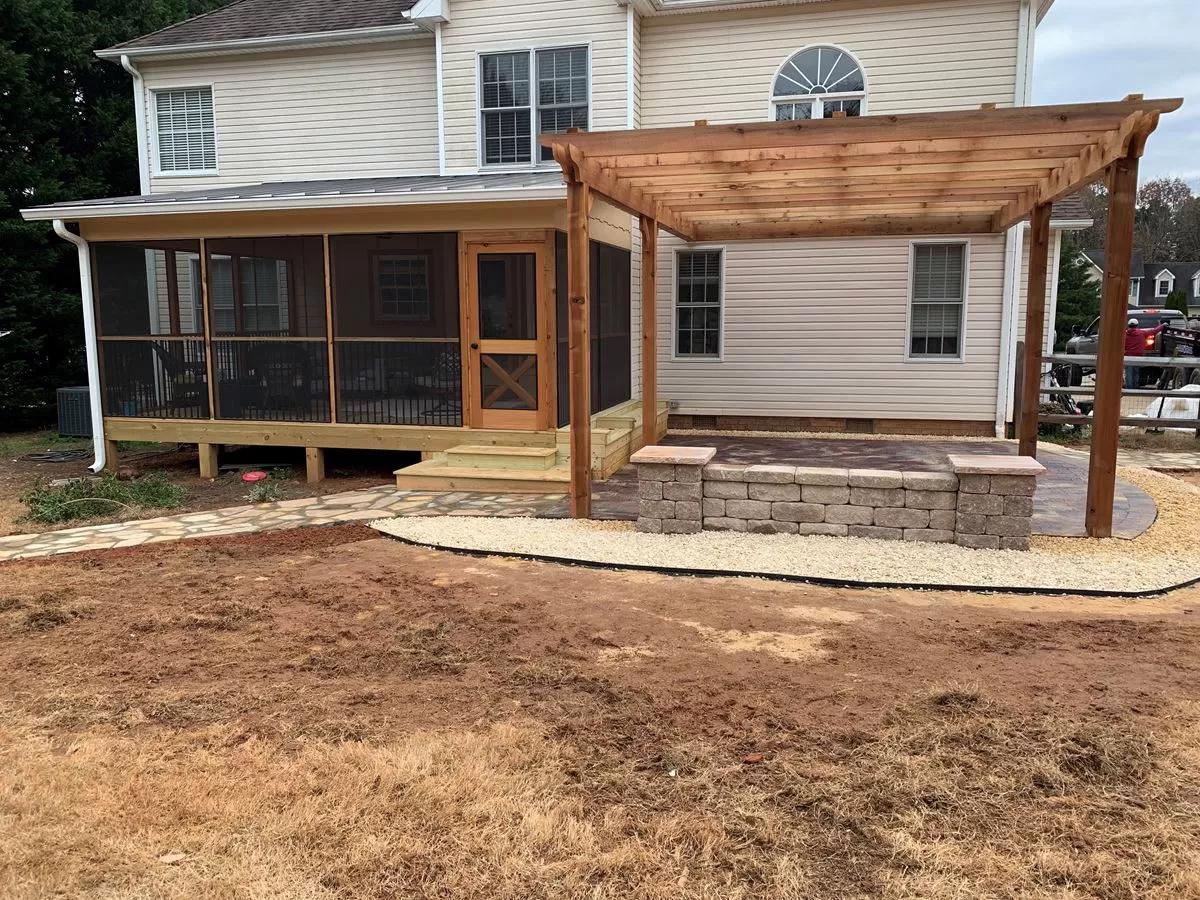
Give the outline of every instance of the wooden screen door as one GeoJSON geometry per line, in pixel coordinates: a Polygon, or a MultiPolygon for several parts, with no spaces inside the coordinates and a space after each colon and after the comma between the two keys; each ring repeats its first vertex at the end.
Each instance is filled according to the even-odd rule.
{"type": "Polygon", "coordinates": [[[552,364],[547,351],[550,331],[550,287],[548,277],[548,246],[544,243],[467,243],[465,248],[467,323],[467,367],[470,427],[521,430],[549,429],[553,399],[552,364]]]}

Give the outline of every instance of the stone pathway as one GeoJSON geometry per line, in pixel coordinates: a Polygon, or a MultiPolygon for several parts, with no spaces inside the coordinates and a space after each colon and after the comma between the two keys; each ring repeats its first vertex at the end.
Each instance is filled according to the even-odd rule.
{"type": "Polygon", "coordinates": [[[394,487],[384,487],[255,506],[250,505],[34,534],[0,537],[0,561],[129,547],[195,538],[218,537],[312,526],[364,522],[392,516],[490,516],[503,517],[536,516],[558,500],[544,495],[508,495],[454,492],[397,491],[394,487]]]}

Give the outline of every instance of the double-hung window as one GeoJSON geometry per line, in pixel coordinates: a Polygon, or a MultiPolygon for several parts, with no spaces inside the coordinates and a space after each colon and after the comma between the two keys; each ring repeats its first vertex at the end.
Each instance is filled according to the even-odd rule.
{"type": "Polygon", "coordinates": [[[682,251],[677,253],[675,330],[676,334],[676,356],[694,358],[719,358],[721,353],[721,331],[723,288],[723,252],[717,248],[712,250],[682,251]]]}
{"type": "Polygon", "coordinates": [[[218,167],[212,87],[160,90],[154,92],[154,121],[157,144],[156,159],[158,171],[164,174],[216,173],[218,167]]]}
{"type": "Polygon", "coordinates": [[[373,258],[375,291],[374,300],[374,312],[377,322],[404,321],[428,322],[431,317],[429,258],[426,254],[389,253],[376,253],[373,258]]]}
{"type": "Polygon", "coordinates": [[[911,298],[909,337],[909,354],[911,358],[934,359],[961,359],[963,354],[963,334],[966,291],[967,247],[966,243],[916,243],[912,247],[911,298]]]}
{"type": "Polygon", "coordinates": [[[520,165],[553,160],[548,148],[535,149],[537,133],[562,133],[571,128],[587,129],[589,114],[588,49],[584,46],[485,54],[480,57],[481,158],[485,165],[520,165]]]}

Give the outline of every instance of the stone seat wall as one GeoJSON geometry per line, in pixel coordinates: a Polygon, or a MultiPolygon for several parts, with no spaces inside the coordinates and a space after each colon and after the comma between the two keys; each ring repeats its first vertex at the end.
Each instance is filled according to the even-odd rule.
{"type": "Polygon", "coordinates": [[[704,530],[776,534],[817,535],[947,543],[978,549],[1029,550],[1037,473],[1044,470],[1035,462],[1017,457],[951,456],[957,472],[937,473],[779,465],[735,465],[710,462],[715,451],[710,448],[655,447],[634,454],[639,474],[639,530],[646,533],[687,534],[704,530]]]}

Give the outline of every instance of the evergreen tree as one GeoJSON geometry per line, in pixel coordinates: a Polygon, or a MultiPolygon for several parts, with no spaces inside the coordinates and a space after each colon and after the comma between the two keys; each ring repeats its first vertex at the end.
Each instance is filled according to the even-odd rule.
{"type": "Polygon", "coordinates": [[[221,0],[0,0],[0,333],[12,332],[0,339],[0,431],[51,418],[55,387],[86,383],[76,252],[44,223],[24,223],[17,209],[52,202],[136,193],[139,186],[130,78],[118,65],[97,59],[93,52],[222,5],[221,0]]]}
{"type": "Polygon", "coordinates": [[[1073,234],[1064,234],[1059,269],[1058,300],[1055,326],[1056,334],[1056,350],[1064,348],[1075,326],[1086,326],[1100,313],[1101,283],[1093,279],[1090,267],[1083,257],[1073,234]]]}

